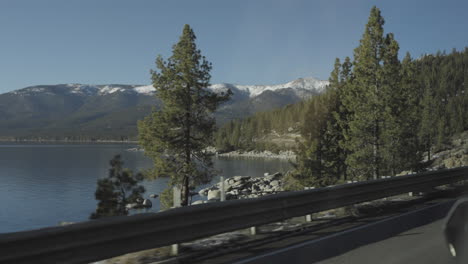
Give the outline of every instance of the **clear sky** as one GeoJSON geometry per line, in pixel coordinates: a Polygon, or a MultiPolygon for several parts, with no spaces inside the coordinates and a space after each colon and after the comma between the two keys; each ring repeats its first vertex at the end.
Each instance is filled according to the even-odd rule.
{"type": "Polygon", "coordinates": [[[170,54],[172,45],[177,41],[184,24],[191,24],[198,38],[197,43],[202,52],[213,64],[212,83],[225,82],[244,84],[271,84],[287,82],[297,78],[309,76],[327,80],[336,57],[352,56],[353,49],[357,46],[372,6],[377,5],[381,10],[386,22],[384,31],[393,32],[400,45],[400,58],[407,50],[415,57],[440,50],[462,49],[468,45],[468,1],[443,0],[373,0],[325,0],[321,1],[303,0],[201,0],[197,1],[161,0],[49,0],[0,0],[0,93],[32,85],[66,83],[106,84],[110,83],[133,84],[150,84],[149,70],[154,67],[154,61],[158,53],[167,58],[170,54]]]}

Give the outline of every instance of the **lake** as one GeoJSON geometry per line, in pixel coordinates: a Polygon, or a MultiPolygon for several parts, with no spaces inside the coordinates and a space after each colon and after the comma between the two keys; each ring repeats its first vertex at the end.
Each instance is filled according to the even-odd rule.
{"type": "MultiPolygon", "coordinates": [[[[132,152],[127,150],[136,146],[132,144],[25,144],[5,143],[0,145],[0,233],[5,233],[58,225],[62,221],[73,222],[86,221],[91,213],[95,210],[97,202],[94,198],[97,179],[107,177],[109,166],[109,160],[116,154],[121,154],[124,162],[124,166],[133,170],[140,170],[152,167],[151,161],[140,152],[132,152]]],[[[220,175],[227,177],[239,175],[256,176],[262,176],[266,172],[286,172],[290,167],[289,161],[276,159],[214,158],[214,167],[221,172],[212,180],[217,183],[220,175]]],[[[167,185],[167,179],[162,178],[154,181],[145,181],[144,185],[146,189],[145,198],[154,193],[159,194],[167,185]]],[[[153,207],[148,212],[157,212],[159,208],[159,199],[152,199],[153,207]]],[[[198,189],[205,187],[201,185],[198,189]]]]}

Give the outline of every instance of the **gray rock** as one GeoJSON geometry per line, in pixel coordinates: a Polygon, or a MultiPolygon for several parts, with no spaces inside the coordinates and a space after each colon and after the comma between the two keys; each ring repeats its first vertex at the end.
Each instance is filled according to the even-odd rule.
{"type": "Polygon", "coordinates": [[[142,206],[146,208],[151,208],[152,206],[152,204],[151,200],[147,199],[144,199],[142,205],[142,206]]]}
{"type": "Polygon", "coordinates": [[[276,180],[280,180],[282,178],[282,174],[278,172],[277,173],[270,175],[265,176],[264,179],[271,181],[276,180]]]}
{"type": "Polygon", "coordinates": [[[251,190],[256,192],[261,190],[260,186],[257,184],[253,184],[251,189],[253,189],[251,190]]]}
{"type": "Polygon", "coordinates": [[[238,199],[238,196],[231,193],[226,193],[226,200],[231,200],[238,199]]]}
{"type": "Polygon", "coordinates": [[[270,185],[274,187],[281,185],[280,184],[278,180],[274,180],[270,182],[270,185]]]}
{"type": "Polygon", "coordinates": [[[140,205],[137,203],[129,203],[131,204],[126,204],[125,208],[128,210],[131,209],[136,208],[140,205]]]}
{"type": "Polygon", "coordinates": [[[242,195],[246,195],[251,194],[251,190],[249,189],[242,189],[241,192],[242,195]]]}
{"type": "Polygon", "coordinates": [[[250,176],[236,176],[232,177],[235,181],[245,181],[251,178],[250,176]]]}
{"type": "Polygon", "coordinates": [[[200,196],[202,196],[206,197],[208,195],[209,189],[210,188],[205,188],[203,189],[198,192],[200,196]]]}
{"type": "Polygon", "coordinates": [[[221,195],[221,194],[220,190],[216,189],[214,190],[210,190],[208,193],[207,199],[210,200],[219,200],[221,195]]]}
{"type": "Polygon", "coordinates": [[[195,205],[202,204],[205,202],[201,200],[198,200],[191,203],[193,204],[190,205],[195,205]]]}

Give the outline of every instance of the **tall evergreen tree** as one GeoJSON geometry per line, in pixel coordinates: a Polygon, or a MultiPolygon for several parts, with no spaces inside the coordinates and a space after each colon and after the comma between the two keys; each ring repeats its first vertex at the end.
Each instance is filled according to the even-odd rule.
{"type": "Polygon", "coordinates": [[[213,92],[208,89],[210,78],[211,63],[207,61],[195,44],[196,37],[189,25],[185,25],[179,42],[173,46],[173,54],[166,62],[160,55],[156,61],[157,71],[152,71],[152,77],[153,85],[156,89],[156,96],[161,100],[163,105],[161,110],[152,112],[148,117],[138,123],[139,143],[145,150],[145,154],[153,159],[154,167],[151,174],[153,177],[166,176],[171,176],[170,186],[178,185],[182,188],[181,206],[188,206],[189,191],[190,187],[210,181],[212,174],[212,166],[211,155],[204,150],[212,143],[212,136],[215,129],[215,120],[212,114],[220,104],[228,100],[231,94],[231,90],[218,94],[213,92]]]}
{"type": "Polygon", "coordinates": [[[384,53],[385,46],[383,34],[383,28],[384,20],[378,8],[374,6],[371,11],[367,25],[359,46],[354,50],[353,77],[353,82],[348,88],[347,95],[344,99],[343,102],[348,111],[353,113],[353,117],[349,122],[349,129],[346,136],[347,139],[346,146],[350,153],[347,158],[347,165],[352,168],[352,173],[356,176],[366,178],[376,178],[380,175],[383,168],[383,157],[381,148],[383,144],[382,131],[385,118],[385,106],[382,100],[383,96],[382,60],[384,53]]]}
{"type": "Polygon", "coordinates": [[[337,134],[336,140],[340,151],[338,161],[339,159],[339,170],[341,177],[342,175],[343,180],[347,180],[348,176],[347,171],[348,170],[346,162],[347,157],[349,154],[349,150],[346,144],[347,142],[346,135],[349,135],[349,122],[351,119],[352,113],[345,107],[344,102],[345,99],[350,86],[352,85],[352,64],[350,58],[346,57],[342,65],[340,71],[339,76],[340,81],[336,91],[336,106],[334,111],[332,114],[336,124],[336,128],[335,131],[337,134]]]}
{"type": "Polygon", "coordinates": [[[409,53],[407,52],[401,64],[401,77],[400,88],[402,101],[400,102],[401,108],[399,115],[400,117],[400,127],[401,131],[399,136],[401,144],[400,144],[399,149],[400,155],[397,168],[401,170],[406,169],[411,169],[412,171],[416,171],[420,169],[422,147],[419,140],[418,133],[420,125],[420,119],[421,111],[419,106],[421,90],[416,79],[417,75],[417,68],[409,53]]]}
{"type": "Polygon", "coordinates": [[[401,149],[405,147],[403,136],[403,127],[406,121],[402,111],[407,108],[406,99],[401,88],[401,65],[398,56],[399,46],[392,33],[388,33],[385,39],[382,55],[382,70],[381,103],[384,108],[383,111],[382,132],[380,136],[382,137],[382,145],[380,149],[382,154],[382,173],[387,172],[394,176],[402,170],[399,167],[401,159],[401,149]]]}
{"type": "Polygon", "coordinates": [[[424,145],[422,145],[427,154],[427,161],[431,160],[431,154],[433,145],[435,141],[437,131],[436,126],[437,119],[434,117],[436,116],[435,111],[436,110],[435,105],[435,100],[434,95],[430,87],[426,87],[425,91],[424,96],[421,102],[421,119],[419,132],[419,136],[420,142],[424,145]]]}

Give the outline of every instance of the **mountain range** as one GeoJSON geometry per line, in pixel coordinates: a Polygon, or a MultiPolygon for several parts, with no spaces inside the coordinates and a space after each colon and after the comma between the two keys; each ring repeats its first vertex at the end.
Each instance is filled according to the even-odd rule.
{"type": "MultiPolygon", "coordinates": [[[[0,94],[0,139],[72,139],[76,140],[105,139],[134,139],[136,135],[136,121],[143,118],[150,113],[152,109],[156,109],[162,104],[155,95],[155,88],[150,85],[124,85],[120,84],[98,85],[72,84],[59,84],[55,85],[38,85],[0,94]]],[[[209,89],[218,92],[230,89],[233,93],[231,100],[223,104],[215,114],[218,123],[222,124],[234,119],[244,118],[256,112],[269,110],[300,101],[323,91],[329,82],[310,78],[300,78],[284,84],[270,85],[240,85],[224,83],[211,85],[209,89]]]]}

